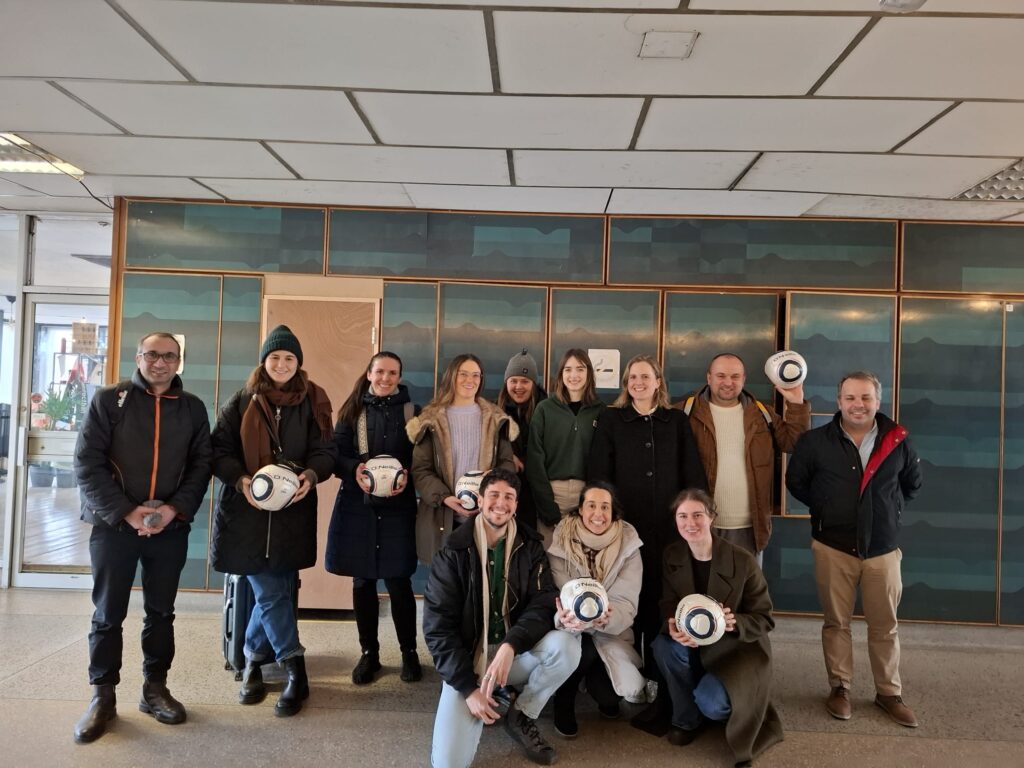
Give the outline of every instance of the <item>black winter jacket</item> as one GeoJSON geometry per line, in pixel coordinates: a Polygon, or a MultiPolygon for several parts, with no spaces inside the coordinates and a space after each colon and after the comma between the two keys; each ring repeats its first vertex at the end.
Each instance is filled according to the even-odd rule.
{"type": "MultiPolygon", "coordinates": [[[[440,678],[465,696],[469,696],[479,684],[473,666],[475,650],[486,630],[481,591],[481,562],[474,538],[474,524],[468,523],[459,527],[450,535],[446,544],[434,557],[424,595],[423,627],[425,640],[440,678]]],[[[529,650],[554,628],[555,601],[558,591],[554,584],[541,537],[527,526],[517,526],[517,535],[512,545],[506,582],[510,628],[503,641],[510,644],[517,655],[529,650]]]]}
{"type": "MultiPolygon", "coordinates": [[[[519,434],[511,443],[514,456],[522,462],[524,471],[517,473],[521,484],[520,492],[518,496],[516,517],[517,521],[526,523],[532,528],[537,529],[537,512],[530,485],[527,481],[525,469],[529,436],[529,423],[519,405],[509,398],[504,407],[505,413],[515,422],[519,429],[519,434]]],[[[547,398],[547,393],[540,385],[535,383],[537,394],[537,404],[547,398]]]]}
{"type": "Polygon", "coordinates": [[[81,496],[81,519],[90,524],[117,527],[134,508],[147,500],[159,499],[174,507],[179,514],[168,528],[187,526],[193,519],[209,486],[211,459],[209,422],[205,406],[199,398],[183,390],[181,379],[175,375],[168,390],[159,396],[152,393],[137,369],[129,385],[119,384],[102,388],[95,394],[77,440],[74,465],[81,496]]]}
{"type": "MultiPolygon", "coordinates": [[[[246,575],[271,570],[298,570],[315,565],[317,558],[317,496],[316,487],[301,500],[275,512],[258,509],[250,505],[236,486],[241,477],[248,474],[240,437],[241,420],[246,407],[250,407],[251,395],[242,390],[234,394],[220,412],[213,434],[213,472],[223,485],[213,527],[210,564],[219,572],[246,575]]],[[[335,463],[333,442],[323,440],[308,398],[298,405],[282,407],[278,429],[284,458],[314,472],[319,482],[330,477],[335,463]]]]}
{"type": "Polygon", "coordinates": [[[884,555],[896,549],[904,502],[914,497],[922,487],[919,459],[905,428],[881,413],[876,414],[878,435],[867,467],[862,467],[858,449],[841,429],[841,413],[837,413],[830,423],[807,432],[799,439],[787,466],[786,485],[791,493],[810,508],[812,536],[823,544],[855,556],[866,558],[884,555]]]}
{"type": "Polygon", "coordinates": [[[335,427],[334,444],[337,451],[335,473],[341,480],[329,528],[325,557],[325,568],[331,573],[371,579],[410,576],[416,570],[415,529],[417,502],[410,470],[413,446],[405,431],[406,406],[410,401],[406,385],[400,385],[395,393],[386,397],[377,397],[368,393],[363,400],[366,417],[368,457],[359,456],[357,432],[349,424],[339,421],[335,427]],[[403,492],[397,496],[386,498],[365,494],[355,480],[355,468],[367,458],[383,454],[394,456],[407,471],[407,483],[403,492]]]}

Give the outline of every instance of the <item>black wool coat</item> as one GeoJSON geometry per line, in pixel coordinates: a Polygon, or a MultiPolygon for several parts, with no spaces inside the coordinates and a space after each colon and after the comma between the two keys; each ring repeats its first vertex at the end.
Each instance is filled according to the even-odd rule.
{"type": "MultiPolygon", "coordinates": [[[[250,403],[250,395],[241,390],[221,409],[213,435],[213,473],[223,484],[213,526],[211,549],[211,564],[219,572],[246,575],[272,570],[299,570],[315,565],[317,558],[317,495],[315,487],[301,500],[277,511],[264,511],[249,505],[242,493],[236,490],[236,484],[243,475],[248,475],[240,437],[242,415],[250,403]]],[[[314,472],[319,482],[331,476],[335,463],[335,450],[332,441],[322,439],[320,427],[315,420],[310,402],[306,399],[298,405],[281,407],[279,432],[284,458],[314,472]]]]}
{"type": "Polygon", "coordinates": [[[369,579],[384,579],[411,576],[416,568],[415,528],[417,501],[410,469],[413,446],[405,431],[405,409],[410,400],[406,385],[400,385],[395,393],[386,397],[364,396],[368,457],[360,457],[356,431],[349,424],[339,421],[335,426],[334,443],[337,454],[335,473],[342,481],[334,506],[326,545],[325,566],[330,573],[369,579]],[[387,454],[397,459],[407,471],[407,483],[401,495],[387,498],[371,496],[362,491],[355,479],[355,468],[367,458],[387,454]]]}

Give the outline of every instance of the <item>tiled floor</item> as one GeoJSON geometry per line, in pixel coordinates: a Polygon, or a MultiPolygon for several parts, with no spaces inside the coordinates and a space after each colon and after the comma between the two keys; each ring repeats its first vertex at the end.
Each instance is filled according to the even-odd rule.
{"type": "MultiPolygon", "coordinates": [[[[236,705],[237,684],[223,668],[220,653],[220,599],[215,594],[180,594],[176,626],[178,654],[169,682],[173,691],[190,708],[187,724],[164,727],[138,711],[140,602],[136,593],[125,631],[125,666],[119,694],[119,715],[108,734],[94,744],[78,746],[71,739],[73,725],[88,700],[86,636],[91,608],[87,594],[76,592],[0,590],[0,766],[186,767],[191,766],[308,766],[368,768],[426,766],[439,680],[430,668],[424,681],[406,685],[397,678],[397,653],[389,620],[381,619],[385,674],[371,687],[355,687],[349,676],[358,654],[354,624],[342,621],[301,621],[313,691],[305,711],[286,721],[273,718],[274,694],[258,707],[236,705]]],[[[776,697],[786,729],[786,740],[755,762],[765,768],[794,768],[830,766],[869,768],[1024,767],[1024,630],[906,624],[901,630],[906,699],[916,710],[923,725],[914,731],[893,724],[873,705],[862,625],[856,626],[858,679],[853,689],[854,718],[846,723],[830,719],[822,705],[825,688],[819,641],[820,621],[782,617],[774,634],[776,697]]],[[[560,751],[559,765],[625,768],[679,765],[708,768],[733,764],[720,732],[712,731],[684,750],[631,729],[625,721],[604,721],[581,694],[579,738],[569,742],[554,735],[550,719],[542,718],[541,727],[560,751]]],[[[486,729],[474,766],[529,766],[499,729],[486,729]]]]}

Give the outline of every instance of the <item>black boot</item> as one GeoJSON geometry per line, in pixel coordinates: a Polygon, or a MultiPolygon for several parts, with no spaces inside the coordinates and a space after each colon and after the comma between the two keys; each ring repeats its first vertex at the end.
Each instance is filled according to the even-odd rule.
{"type": "Polygon", "coordinates": [[[105,733],[107,722],[116,717],[116,698],[114,685],[96,685],[94,689],[93,696],[85,712],[75,725],[74,738],[75,742],[82,744],[92,742],[105,733]]]}
{"type": "Polygon", "coordinates": [[[363,651],[360,659],[352,673],[352,680],[355,685],[365,685],[373,682],[377,672],[382,669],[379,658],[379,653],[375,651],[363,651]]]}
{"type": "Polygon", "coordinates": [[[659,737],[665,736],[669,731],[671,724],[671,701],[666,690],[667,686],[663,681],[658,685],[658,691],[655,701],[642,711],[631,719],[630,723],[633,727],[659,737]]]}
{"type": "Polygon", "coordinates": [[[301,710],[303,703],[309,696],[309,688],[303,655],[286,658],[282,663],[287,674],[287,682],[275,706],[275,715],[279,717],[289,717],[295,715],[301,710]]]}
{"type": "Polygon", "coordinates": [[[570,679],[556,691],[553,702],[553,714],[554,726],[557,733],[565,738],[575,738],[578,733],[578,725],[575,714],[576,687],[577,683],[574,679],[570,679]]]}
{"type": "Polygon", "coordinates": [[[252,705],[260,703],[265,699],[267,691],[263,679],[260,663],[248,660],[243,673],[242,683],[239,694],[239,703],[245,705],[252,705]]]}
{"type": "Polygon", "coordinates": [[[416,650],[402,651],[402,661],[400,675],[400,679],[405,682],[416,682],[422,680],[422,668],[416,650]]]}
{"type": "Polygon", "coordinates": [[[142,695],[139,706],[140,711],[150,715],[163,724],[180,724],[186,720],[186,711],[183,705],[172,696],[167,687],[165,681],[145,680],[142,690],[142,695]]]}

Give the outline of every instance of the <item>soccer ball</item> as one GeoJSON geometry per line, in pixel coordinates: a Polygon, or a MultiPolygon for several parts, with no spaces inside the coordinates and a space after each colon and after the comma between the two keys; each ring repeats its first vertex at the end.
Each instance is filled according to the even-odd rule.
{"type": "Polygon", "coordinates": [[[696,593],[683,597],[678,603],[675,614],[676,626],[690,635],[698,645],[710,645],[721,639],[725,631],[725,618],[723,608],[717,601],[703,594],[696,593]]]}
{"type": "Polygon", "coordinates": [[[563,609],[570,610],[577,619],[589,626],[595,620],[604,615],[608,606],[608,598],[607,593],[600,581],[590,578],[578,578],[566,582],[561,589],[560,598],[563,609]]]}
{"type": "Polygon", "coordinates": [[[367,461],[361,473],[368,482],[370,489],[370,495],[381,497],[389,497],[396,490],[404,484],[407,473],[398,460],[390,455],[382,454],[367,461]]]}
{"type": "Polygon", "coordinates": [[[454,494],[466,511],[476,511],[479,507],[479,489],[484,473],[483,471],[473,470],[465,473],[457,482],[454,490],[454,494]]]}
{"type": "Polygon", "coordinates": [[[250,493],[258,508],[270,511],[280,510],[289,504],[300,486],[301,482],[297,474],[289,467],[277,464],[268,464],[260,469],[252,478],[250,488],[250,493]]]}
{"type": "Polygon", "coordinates": [[[803,383],[807,375],[807,363],[801,355],[793,351],[780,351],[771,356],[766,362],[764,370],[767,377],[773,384],[783,389],[792,389],[803,383]]]}

